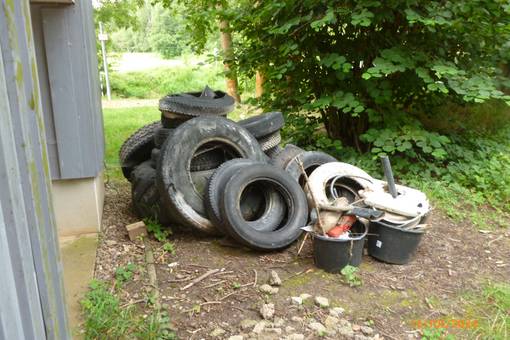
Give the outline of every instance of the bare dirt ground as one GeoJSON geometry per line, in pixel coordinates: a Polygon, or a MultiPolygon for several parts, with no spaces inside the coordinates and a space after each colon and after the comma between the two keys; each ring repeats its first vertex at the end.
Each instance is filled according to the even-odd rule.
{"type": "MultiPolygon", "coordinates": [[[[410,264],[401,266],[381,263],[364,254],[360,270],[363,286],[352,288],[343,283],[340,275],[328,274],[314,267],[311,243],[306,244],[303,252],[297,257],[297,244],[281,252],[261,253],[238,247],[225,240],[176,231],[170,238],[176,253],[171,255],[162,251],[160,242],[153,240],[152,247],[155,251],[157,274],[163,308],[167,309],[178,336],[184,339],[219,338],[240,335],[245,339],[312,339],[322,337],[334,339],[405,339],[420,338],[420,333],[413,324],[413,320],[463,319],[470,302],[466,293],[479,290],[481,285],[488,280],[510,282],[510,233],[508,229],[482,233],[469,224],[456,224],[436,210],[430,222],[432,227],[422,240],[414,259],[410,264]],[[271,295],[260,292],[259,286],[267,282],[271,270],[276,271],[283,282],[276,294],[271,295]],[[264,322],[259,311],[264,303],[274,303],[275,317],[264,322]],[[223,270],[184,290],[180,289],[212,268],[223,270]],[[313,301],[317,295],[329,299],[329,307],[321,308],[313,301]],[[312,296],[300,305],[292,302],[290,297],[298,297],[304,293],[312,296]]],[[[126,303],[136,303],[142,313],[146,307],[143,302],[149,290],[145,268],[143,243],[136,244],[129,241],[124,226],[138,220],[131,212],[129,183],[108,184],[103,221],[103,232],[98,251],[95,277],[112,281],[116,267],[132,262],[139,266],[134,279],[124,287],[121,296],[126,303]]],[[[460,338],[474,338],[471,330],[447,329],[460,338]]]]}

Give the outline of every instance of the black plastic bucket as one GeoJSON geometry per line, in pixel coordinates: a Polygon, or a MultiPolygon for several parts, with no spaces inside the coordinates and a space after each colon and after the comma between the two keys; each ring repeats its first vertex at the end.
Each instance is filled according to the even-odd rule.
{"type": "Polygon", "coordinates": [[[363,224],[358,221],[352,227],[352,232],[360,234],[360,236],[349,240],[331,238],[315,234],[313,240],[315,265],[319,268],[332,273],[339,273],[346,265],[357,266],[361,265],[365,237],[368,232],[368,228],[363,224]]]}
{"type": "Polygon", "coordinates": [[[406,230],[394,225],[380,221],[375,222],[371,222],[369,228],[370,232],[368,238],[368,254],[381,261],[393,264],[404,264],[408,263],[416,251],[424,232],[423,230],[406,230]]]}

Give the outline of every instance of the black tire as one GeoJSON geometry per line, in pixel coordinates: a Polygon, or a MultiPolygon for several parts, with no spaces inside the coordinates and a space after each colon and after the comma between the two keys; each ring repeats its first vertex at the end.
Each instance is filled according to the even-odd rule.
{"type": "Polygon", "coordinates": [[[175,129],[171,129],[162,127],[155,131],[154,138],[154,143],[155,147],[160,148],[164,143],[168,136],[172,134],[175,129]]]}
{"type": "Polygon", "coordinates": [[[159,110],[166,112],[170,112],[190,116],[217,115],[226,115],[234,109],[236,100],[224,92],[220,91],[214,91],[214,97],[208,96],[201,96],[203,92],[194,92],[164,96],[159,102],[159,110]]]}
{"type": "Polygon", "coordinates": [[[276,147],[269,149],[265,151],[266,155],[270,158],[274,158],[277,154],[283,150],[284,149],[279,146],[276,146],[276,147]]]}
{"type": "Polygon", "coordinates": [[[257,139],[274,133],[278,131],[282,128],[284,124],[284,120],[283,116],[281,112],[270,112],[264,114],[252,117],[240,121],[237,123],[245,128],[257,139]]]}
{"type": "Polygon", "coordinates": [[[279,132],[279,131],[276,132],[267,136],[261,137],[263,138],[258,139],[259,145],[260,143],[261,148],[264,152],[277,146],[281,143],[281,136],[279,132]]]}
{"type": "Polygon", "coordinates": [[[159,159],[160,151],[161,150],[157,148],[153,148],[151,152],[151,166],[155,169],[157,168],[157,164],[159,159]]]}
{"type": "Polygon", "coordinates": [[[190,166],[194,155],[199,148],[206,148],[209,143],[221,143],[225,153],[231,153],[230,158],[247,158],[259,161],[266,162],[267,158],[252,135],[242,127],[227,119],[216,117],[199,117],[182,124],[166,141],[161,149],[160,160],[157,172],[157,184],[165,207],[170,210],[184,223],[206,233],[216,233],[217,231],[208,218],[204,207],[203,192],[197,192],[190,175],[190,166]]]}
{"type": "Polygon", "coordinates": [[[306,152],[306,151],[294,145],[290,144],[287,144],[282,150],[272,157],[271,158],[270,163],[284,170],[288,162],[290,162],[293,158],[302,153],[306,152]]]}
{"type": "MultiPolygon", "coordinates": [[[[210,151],[201,153],[193,158],[190,168],[190,171],[199,171],[208,170],[216,168],[221,165],[224,161],[225,157],[224,150],[219,146],[216,148],[212,148],[210,151]]],[[[172,134],[176,129],[171,129],[161,128],[156,131],[154,139],[156,148],[161,148],[168,136],[172,134]]]]}
{"type": "Polygon", "coordinates": [[[305,226],[308,214],[307,200],[303,191],[296,181],[290,178],[286,172],[274,166],[267,164],[256,164],[245,168],[241,171],[237,171],[227,183],[224,190],[220,204],[221,214],[224,220],[224,225],[230,236],[246,246],[258,250],[273,250],[287,247],[299,237],[302,232],[301,227],[305,226]],[[271,231],[261,231],[251,228],[244,219],[238,203],[240,195],[249,184],[258,182],[265,187],[271,187],[281,195],[286,205],[286,216],[281,224],[271,231]]]}
{"type": "Polygon", "coordinates": [[[145,161],[150,159],[151,151],[154,147],[154,136],[156,131],[161,127],[161,121],[157,121],[144,126],[136,131],[129,137],[126,140],[122,145],[119,151],[119,160],[124,177],[130,181],[131,173],[136,166],[145,161]]]}
{"type": "Polygon", "coordinates": [[[156,174],[156,170],[151,166],[150,161],[146,161],[137,166],[131,173],[132,193],[132,202],[135,214],[140,218],[151,218],[163,224],[169,224],[170,222],[167,216],[166,216],[161,208],[160,196],[155,184],[156,174]]]}
{"type": "Polygon", "coordinates": [[[174,114],[170,115],[166,112],[162,112],[161,119],[162,126],[165,128],[172,129],[177,127],[191,118],[193,117],[187,116],[186,116],[178,114],[174,114]]]}
{"type": "Polygon", "coordinates": [[[297,155],[288,162],[285,167],[285,171],[304,188],[305,183],[305,179],[302,173],[301,168],[299,164],[299,159],[303,163],[303,167],[308,176],[318,167],[326,163],[334,162],[338,162],[338,160],[331,156],[325,153],[317,151],[307,151],[297,155]]]}
{"type": "MultiPolygon", "coordinates": [[[[240,208],[243,216],[250,227],[261,231],[270,230],[279,224],[284,219],[284,203],[276,192],[267,190],[263,190],[261,196],[259,191],[249,193],[240,199],[240,208]]],[[[205,194],[204,202],[207,213],[212,223],[221,231],[226,234],[223,220],[220,210],[220,205],[221,195],[226,184],[235,172],[241,171],[246,167],[259,163],[246,159],[233,159],[222,164],[214,173],[210,178],[207,186],[207,190],[205,194]]]]}

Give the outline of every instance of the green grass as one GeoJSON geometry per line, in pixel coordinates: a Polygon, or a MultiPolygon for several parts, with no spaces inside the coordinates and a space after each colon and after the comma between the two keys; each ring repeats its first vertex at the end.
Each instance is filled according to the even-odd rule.
{"type": "Polygon", "coordinates": [[[499,283],[489,282],[484,285],[482,292],[478,294],[470,294],[464,299],[468,302],[465,318],[467,320],[478,320],[480,326],[474,330],[473,338],[503,340],[510,338],[510,283],[499,283]]]}
{"type": "Polygon", "coordinates": [[[201,66],[185,66],[160,68],[147,70],[138,72],[120,73],[112,73],[111,78],[111,88],[114,96],[126,98],[130,97],[141,98],[160,98],[166,94],[173,93],[196,91],[200,91],[206,85],[216,90],[225,90],[225,82],[221,65],[214,66],[205,65],[201,66]]]}
{"type": "Polygon", "coordinates": [[[106,145],[105,150],[105,154],[106,172],[109,180],[118,180],[123,178],[121,173],[118,155],[122,143],[134,132],[141,127],[156,120],[160,119],[160,113],[156,107],[138,107],[134,108],[103,109],[105,141],[106,145]]]}
{"type": "Polygon", "coordinates": [[[174,339],[176,334],[172,331],[167,313],[155,310],[151,310],[149,314],[146,318],[139,316],[140,313],[136,313],[134,305],[122,305],[120,299],[113,293],[110,290],[107,283],[93,279],[89,286],[89,290],[81,302],[83,312],[85,321],[83,325],[85,339],[126,339],[130,338],[145,339],[174,339]]]}

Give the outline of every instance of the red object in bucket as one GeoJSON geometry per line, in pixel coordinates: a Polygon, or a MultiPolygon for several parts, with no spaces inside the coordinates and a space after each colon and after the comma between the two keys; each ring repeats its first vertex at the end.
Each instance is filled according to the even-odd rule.
{"type": "Polygon", "coordinates": [[[349,230],[356,221],[358,219],[353,215],[344,215],[346,216],[342,216],[338,224],[327,232],[327,235],[334,238],[337,238],[344,233],[349,230]]]}

